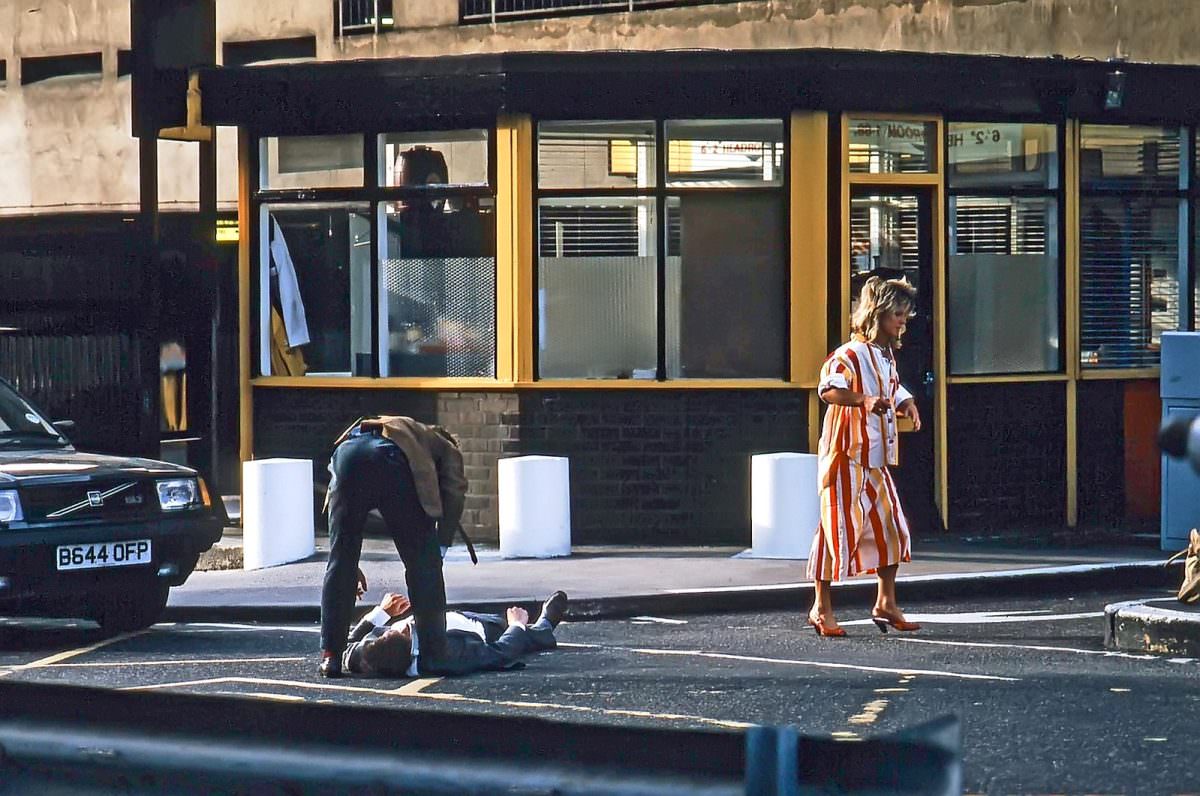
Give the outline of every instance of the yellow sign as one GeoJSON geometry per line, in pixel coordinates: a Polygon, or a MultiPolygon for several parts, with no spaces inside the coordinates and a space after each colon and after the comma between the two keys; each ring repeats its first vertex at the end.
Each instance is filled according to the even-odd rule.
{"type": "Polygon", "coordinates": [[[239,231],[237,219],[218,219],[216,225],[216,240],[218,243],[225,242],[237,242],[239,239],[239,231]]]}

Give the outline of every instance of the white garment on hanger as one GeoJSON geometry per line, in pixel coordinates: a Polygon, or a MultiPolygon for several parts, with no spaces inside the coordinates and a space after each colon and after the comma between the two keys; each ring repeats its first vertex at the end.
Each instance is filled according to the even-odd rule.
{"type": "Polygon", "coordinates": [[[273,239],[270,245],[271,258],[275,264],[277,273],[282,316],[289,347],[296,347],[310,342],[304,307],[302,301],[294,266],[278,221],[272,217],[273,231],[273,239]]]}

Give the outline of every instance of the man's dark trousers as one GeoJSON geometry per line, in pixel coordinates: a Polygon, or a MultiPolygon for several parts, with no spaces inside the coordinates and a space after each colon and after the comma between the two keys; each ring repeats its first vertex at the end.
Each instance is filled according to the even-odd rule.
{"type": "Polygon", "coordinates": [[[344,649],[354,606],[357,573],[367,512],[379,508],[405,567],[405,576],[420,644],[420,657],[432,664],[442,658],[445,646],[446,628],[445,619],[446,599],[439,542],[433,522],[421,507],[408,461],[399,447],[379,434],[370,433],[352,437],[337,447],[331,460],[336,484],[330,493],[329,514],[330,554],[323,585],[321,609],[321,648],[339,654],[344,649]]]}

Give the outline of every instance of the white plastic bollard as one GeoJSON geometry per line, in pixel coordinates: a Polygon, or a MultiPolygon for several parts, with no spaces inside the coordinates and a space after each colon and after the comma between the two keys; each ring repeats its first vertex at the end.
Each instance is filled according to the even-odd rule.
{"type": "Polygon", "coordinates": [[[538,558],[570,556],[571,542],[568,458],[562,457],[531,455],[500,459],[498,472],[500,553],[503,558],[531,557],[538,558]]]}
{"type": "Polygon", "coordinates": [[[817,456],[813,454],[783,452],[751,456],[751,508],[752,542],[751,556],[764,558],[805,559],[809,557],[813,538],[820,519],[817,456]]]}
{"type": "Polygon", "coordinates": [[[243,568],[247,570],[262,568],[306,558],[314,553],[315,543],[313,487],[313,462],[306,459],[273,458],[243,462],[242,488],[243,568]]]}

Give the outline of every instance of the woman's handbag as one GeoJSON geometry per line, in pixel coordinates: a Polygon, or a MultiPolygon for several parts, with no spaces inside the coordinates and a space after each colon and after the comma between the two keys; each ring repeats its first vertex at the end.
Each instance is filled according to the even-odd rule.
{"type": "Polygon", "coordinates": [[[1177,595],[1179,601],[1188,604],[1200,601],[1200,530],[1193,528],[1190,533],[1188,547],[1173,556],[1165,563],[1169,564],[1179,558],[1184,556],[1184,574],[1183,581],[1177,595]]]}

